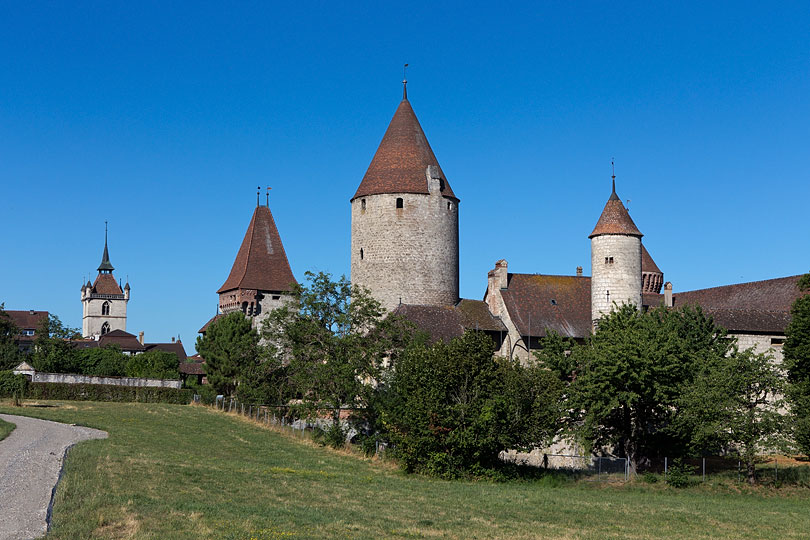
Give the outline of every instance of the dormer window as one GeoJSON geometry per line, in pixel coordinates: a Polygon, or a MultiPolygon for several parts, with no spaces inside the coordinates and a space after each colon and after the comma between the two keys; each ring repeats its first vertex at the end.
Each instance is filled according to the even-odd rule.
{"type": "Polygon", "coordinates": [[[398,209],[402,209],[403,207],[403,198],[400,197],[396,199],[396,208],[398,209]]]}

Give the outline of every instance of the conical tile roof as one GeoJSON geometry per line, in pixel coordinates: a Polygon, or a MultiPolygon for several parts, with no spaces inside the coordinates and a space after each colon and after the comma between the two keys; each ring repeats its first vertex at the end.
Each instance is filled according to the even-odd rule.
{"type": "Polygon", "coordinates": [[[292,272],[270,209],[264,206],[257,206],[251,220],[229,276],[217,293],[238,289],[252,289],[268,291],[289,291],[296,282],[292,272]]]}
{"type": "Polygon", "coordinates": [[[626,209],[617,195],[615,189],[615,181],[614,181],[612,194],[607,202],[599,219],[593,231],[588,238],[606,234],[613,234],[635,236],[642,237],[643,235],[636,226],[626,209]]]}
{"type": "Polygon", "coordinates": [[[366,173],[352,200],[362,196],[387,193],[416,193],[429,194],[426,172],[428,166],[436,166],[443,181],[442,194],[448,197],[456,198],[440,167],[415,114],[406,96],[399,105],[366,173]]]}

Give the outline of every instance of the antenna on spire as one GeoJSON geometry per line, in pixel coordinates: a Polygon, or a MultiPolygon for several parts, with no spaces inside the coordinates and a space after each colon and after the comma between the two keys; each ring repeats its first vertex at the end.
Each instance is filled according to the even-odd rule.
{"type": "Polygon", "coordinates": [[[259,185],[257,188],[257,207],[260,206],[260,196],[261,188],[259,185]]]}
{"type": "Polygon", "coordinates": [[[270,191],[272,188],[268,186],[266,189],[267,190],[266,195],[266,207],[269,208],[269,195],[270,191]]]}
{"type": "Polygon", "coordinates": [[[407,83],[406,70],[409,65],[408,63],[405,63],[403,69],[403,100],[407,100],[407,83]]]}
{"type": "Polygon", "coordinates": [[[105,247],[107,243],[108,227],[108,222],[109,221],[105,220],[105,247]]]}
{"type": "Polygon", "coordinates": [[[615,186],[615,166],[614,162],[615,158],[611,158],[612,177],[612,192],[610,198],[612,200],[618,200],[618,197],[616,193],[615,186]]]}

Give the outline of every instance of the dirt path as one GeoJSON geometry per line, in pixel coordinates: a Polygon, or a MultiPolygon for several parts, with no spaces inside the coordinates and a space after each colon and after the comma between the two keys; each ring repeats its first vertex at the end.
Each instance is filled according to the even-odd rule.
{"type": "Polygon", "coordinates": [[[0,442],[0,540],[17,540],[38,538],[46,534],[50,518],[50,507],[54,490],[61,473],[63,461],[67,451],[74,444],[84,440],[106,438],[108,433],[98,430],[19,416],[0,414],[0,418],[17,426],[9,436],[0,442]]]}

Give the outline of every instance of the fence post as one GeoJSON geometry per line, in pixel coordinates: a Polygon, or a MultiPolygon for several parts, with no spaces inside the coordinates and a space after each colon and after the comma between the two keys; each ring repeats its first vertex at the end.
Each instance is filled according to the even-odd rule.
{"type": "Polygon", "coordinates": [[[665,457],[664,465],[664,469],[665,481],[665,483],[668,475],[668,457],[665,457]]]}
{"type": "Polygon", "coordinates": [[[706,459],[704,456],[702,459],[702,480],[705,484],[706,476],[706,459]]]}
{"type": "Polygon", "coordinates": [[[742,482],[741,481],[741,461],[742,460],[738,461],[738,483],[742,482]]]}
{"type": "Polygon", "coordinates": [[[778,458],[775,457],[775,482],[778,482],[778,458]]]}
{"type": "Polygon", "coordinates": [[[601,456],[599,456],[598,458],[597,456],[598,464],[598,478],[601,482],[601,456]]]}

